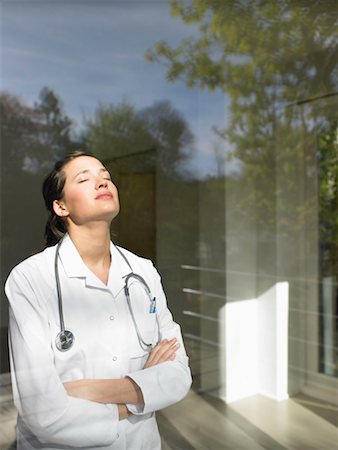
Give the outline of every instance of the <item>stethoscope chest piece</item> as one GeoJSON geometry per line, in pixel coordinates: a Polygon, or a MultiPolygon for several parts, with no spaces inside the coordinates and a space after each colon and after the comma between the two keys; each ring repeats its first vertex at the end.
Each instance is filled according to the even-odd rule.
{"type": "Polygon", "coordinates": [[[58,350],[62,352],[69,350],[72,346],[74,342],[75,338],[73,333],[71,331],[67,330],[63,330],[58,333],[55,340],[55,344],[58,350]]]}

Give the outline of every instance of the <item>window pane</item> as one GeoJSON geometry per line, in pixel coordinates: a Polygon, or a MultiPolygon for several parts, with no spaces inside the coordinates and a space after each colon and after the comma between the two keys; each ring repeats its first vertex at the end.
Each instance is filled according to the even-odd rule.
{"type": "MultiPolygon", "coordinates": [[[[21,260],[43,249],[46,215],[41,193],[41,183],[57,159],[74,149],[86,149],[104,162],[120,192],[121,210],[111,229],[112,241],[154,262],[161,275],[170,308],[183,333],[193,375],[193,388],[186,400],[157,414],[165,448],[221,448],[225,445],[235,448],[289,448],[333,448],[336,443],[337,412],[338,342],[338,221],[337,50],[337,2],[250,2],[238,0],[181,2],[148,0],[131,1],[14,1],[1,4],[2,90],[0,94],[1,118],[1,282],[3,287],[10,270],[21,260]]],[[[0,445],[11,445],[14,438],[15,411],[11,397],[7,341],[8,307],[2,288],[0,349],[1,388],[5,394],[0,399],[0,445]]]]}

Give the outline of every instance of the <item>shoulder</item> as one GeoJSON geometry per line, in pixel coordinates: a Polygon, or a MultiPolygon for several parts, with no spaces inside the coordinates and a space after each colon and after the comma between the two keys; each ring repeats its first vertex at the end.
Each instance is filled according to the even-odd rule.
{"type": "Polygon", "coordinates": [[[42,269],[48,269],[50,265],[53,265],[54,255],[55,257],[56,246],[48,247],[42,251],[28,257],[15,266],[12,270],[12,272],[29,272],[33,270],[42,269]]]}
{"type": "Polygon", "coordinates": [[[18,281],[24,282],[24,280],[28,280],[30,284],[34,284],[35,281],[41,284],[43,284],[51,278],[54,278],[53,272],[54,274],[54,261],[56,246],[52,246],[54,247],[49,247],[40,252],[28,257],[15,266],[10,273],[7,279],[6,284],[7,285],[12,282],[18,281]]]}

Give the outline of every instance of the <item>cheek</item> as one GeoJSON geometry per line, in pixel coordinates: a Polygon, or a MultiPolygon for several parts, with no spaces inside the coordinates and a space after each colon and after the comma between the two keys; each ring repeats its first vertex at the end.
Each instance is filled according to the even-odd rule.
{"type": "Polygon", "coordinates": [[[64,199],[65,205],[70,209],[76,208],[76,207],[81,205],[85,200],[88,197],[85,192],[86,191],[82,186],[82,189],[75,188],[71,189],[69,189],[65,192],[64,199]]]}

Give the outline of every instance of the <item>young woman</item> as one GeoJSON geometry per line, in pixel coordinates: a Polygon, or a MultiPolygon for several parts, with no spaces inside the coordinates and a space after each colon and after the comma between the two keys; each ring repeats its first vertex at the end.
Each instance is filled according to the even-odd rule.
{"type": "Polygon", "coordinates": [[[10,305],[9,341],[14,402],[18,410],[17,449],[140,449],[151,450],[160,448],[160,440],[154,412],[180,400],[187,394],[191,384],[191,376],[179,326],[174,322],[167,306],[159,275],[151,262],[113,244],[110,239],[110,224],[119,212],[118,192],[108,172],[99,160],[83,153],[77,152],[56,163],[54,170],[47,177],[43,186],[43,195],[50,215],[46,227],[46,250],[28,258],[13,269],[6,283],[6,292],[10,305]]]}

